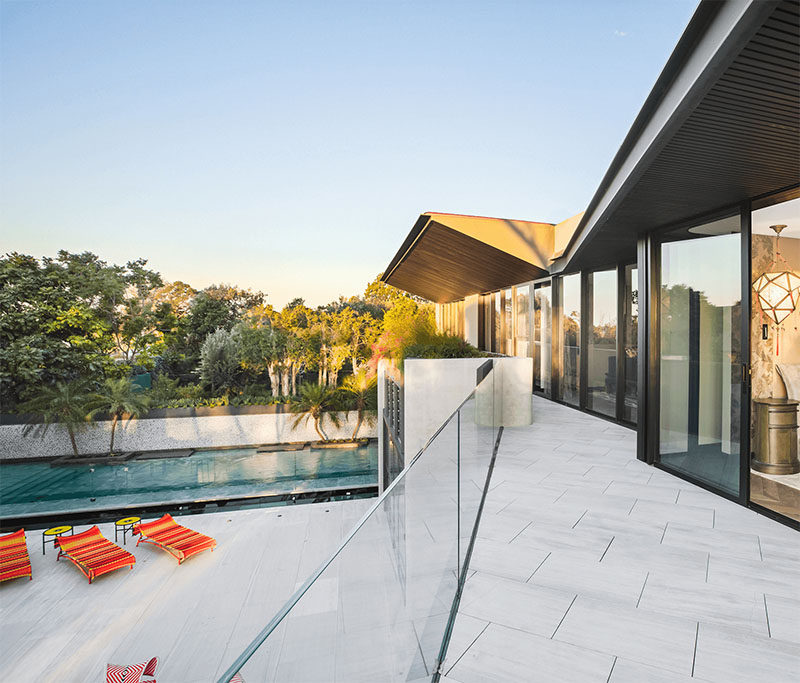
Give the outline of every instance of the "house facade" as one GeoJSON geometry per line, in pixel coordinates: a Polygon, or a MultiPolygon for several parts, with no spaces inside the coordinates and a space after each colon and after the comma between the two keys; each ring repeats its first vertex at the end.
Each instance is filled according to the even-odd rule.
{"type": "Polygon", "coordinates": [[[585,211],[558,224],[427,212],[420,216],[383,275],[383,281],[436,302],[438,328],[462,337],[487,352],[533,358],[532,392],[628,426],[637,431],[637,458],[797,527],[800,523],[800,464],[797,460],[800,387],[800,3],[795,1],[703,0],[696,11],[585,211]]]}

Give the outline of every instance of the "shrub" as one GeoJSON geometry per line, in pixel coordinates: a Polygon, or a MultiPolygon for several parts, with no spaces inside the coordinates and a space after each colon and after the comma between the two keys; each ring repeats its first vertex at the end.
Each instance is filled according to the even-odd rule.
{"type": "Polygon", "coordinates": [[[200,357],[200,373],[203,384],[210,387],[212,392],[216,392],[220,390],[228,390],[233,386],[239,367],[239,352],[237,335],[223,328],[219,328],[214,332],[209,334],[202,345],[200,357]]]}

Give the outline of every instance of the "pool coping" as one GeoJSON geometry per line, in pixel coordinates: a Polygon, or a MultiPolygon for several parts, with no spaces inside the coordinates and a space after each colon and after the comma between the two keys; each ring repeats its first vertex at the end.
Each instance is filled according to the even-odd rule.
{"type": "Polygon", "coordinates": [[[142,517],[152,516],[167,513],[179,515],[221,511],[226,508],[234,509],[243,506],[270,506],[304,504],[371,497],[378,496],[378,482],[374,484],[311,490],[295,490],[278,494],[256,494],[232,497],[217,497],[105,508],[87,508],[62,512],[50,512],[4,517],[0,517],[0,533],[15,531],[20,528],[31,529],[43,529],[55,523],[90,524],[112,521],[118,518],[135,514],[142,517]]]}

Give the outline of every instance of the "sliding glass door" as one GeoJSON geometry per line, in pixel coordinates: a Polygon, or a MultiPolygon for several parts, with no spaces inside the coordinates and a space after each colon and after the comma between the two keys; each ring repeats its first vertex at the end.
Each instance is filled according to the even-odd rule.
{"type": "Polygon", "coordinates": [[[660,286],[657,293],[659,312],[659,378],[660,390],[658,456],[662,465],[730,495],[738,497],[740,482],[742,367],[741,309],[742,287],[741,260],[741,236],[737,217],[697,227],[684,232],[682,241],[662,242],[660,250],[660,286]]]}

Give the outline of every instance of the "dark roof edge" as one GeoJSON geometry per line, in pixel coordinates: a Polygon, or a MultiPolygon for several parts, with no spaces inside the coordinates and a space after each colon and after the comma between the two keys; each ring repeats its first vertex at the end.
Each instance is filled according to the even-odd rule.
{"type": "MultiPolygon", "coordinates": [[[[586,241],[582,239],[589,224],[598,225],[609,214],[608,209],[596,220],[594,214],[634,149],[640,138],[689,60],[695,49],[723,8],[737,4],[743,7],[742,20],[750,12],[749,22],[740,21],[736,26],[746,23],[755,30],[778,5],[780,0],[768,0],[740,2],[733,0],[701,0],[630,129],[613,159],[600,184],[588,205],[585,214],[564,250],[563,267],[567,267],[586,245],[586,241]]],[[[675,112],[667,123],[674,124],[675,112]]],[[[670,126],[666,124],[659,135],[670,126]]]]}
{"type": "Polygon", "coordinates": [[[418,218],[409,234],[406,238],[397,252],[388,265],[380,279],[381,282],[388,282],[388,279],[397,267],[403,262],[410,252],[414,244],[427,226],[430,219],[429,214],[421,214],[418,218]]]}

